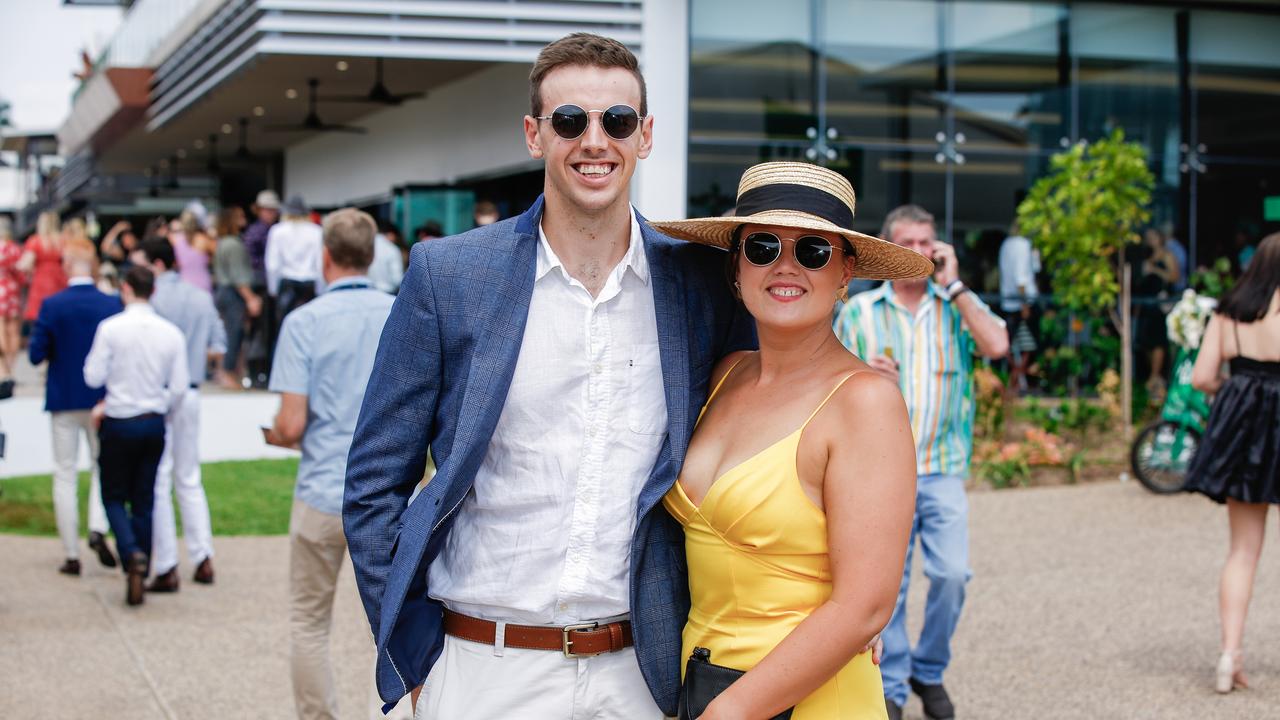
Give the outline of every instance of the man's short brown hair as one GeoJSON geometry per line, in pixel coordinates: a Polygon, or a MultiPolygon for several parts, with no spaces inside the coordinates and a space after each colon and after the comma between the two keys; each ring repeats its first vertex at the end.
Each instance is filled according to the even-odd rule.
{"type": "Polygon", "coordinates": [[[329,214],[325,219],[323,226],[323,243],[333,263],[341,267],[354,270],[365,270],[371,265],[374,255],[374,237],[377,231],[376,223],[369,214],[354,208],[344,208],[329,214]]]}
{"type": "Polygon", "coordinates": [[[638,82],[640,94],[640,105],[637,109],[642,117],[648,115],[646,85],[639,68],[638,60],[632,52],[617,40],[588,33],[573,33],[544,47],[538,56],[530,73],[531,115],[535,117],[544,115],[540,92],[542,82],[549,73],[561,66],[571,65],[606,68],[620,68],[631,72],[638,82]]]}

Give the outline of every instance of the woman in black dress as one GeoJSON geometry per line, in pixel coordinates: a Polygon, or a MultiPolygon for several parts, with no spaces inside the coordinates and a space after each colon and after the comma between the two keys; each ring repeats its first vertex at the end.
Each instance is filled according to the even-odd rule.
{"type": "Polygon", "coordinates": [[[1239,284],[1225,296],[1208,325],[1193,372],[1192,384],[1201,391],[1217,394],[1202,442],[1188,472],[1187,488],[1227,505],[1230,529],[1230,549],[1220,580],[1220,611],[1222,630],[1222,653],[1217,666],[1216,691],[1225,693],[1248,684],[1243,672],[1242,636],[1269,508],[1280,503],[1280,232],[1265,238],[1239,284]],[[1224,362],[1230,366],[1230,377],[1224,380],[1220,372],[1224,362]]]}

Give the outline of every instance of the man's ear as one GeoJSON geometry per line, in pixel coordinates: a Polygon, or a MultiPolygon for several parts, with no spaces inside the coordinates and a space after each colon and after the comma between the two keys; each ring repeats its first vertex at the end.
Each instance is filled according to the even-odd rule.
{"type": "Polygon", "coordinates": [[[539,120],[529,115],[525,115],[523,121],[523,127],[527,148],[530,155],[533,159],[541,159],[545,156],[540,143],[539,120]]]}
{"type": "Polygon", "coordinates": [[[651,152],[653,141],[653,127],[654,119],[652,115],[648,115],[642,120],[639,132],[640,136],[639,144],[637,150],[637,157],[640,159],[646,159],[651,152]]]}

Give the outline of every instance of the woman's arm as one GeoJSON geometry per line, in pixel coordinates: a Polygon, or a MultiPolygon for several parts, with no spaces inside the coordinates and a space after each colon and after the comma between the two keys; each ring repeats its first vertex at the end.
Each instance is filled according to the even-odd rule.
{"type": "Polygon", "coordinates": [[[1224,360],[1222,349],[1222,336],[1224,319],[1216,313],[1210,318],[1200,346],[1192,374],[1192,384],[1195,389],[1208,394],[1215,394],[1224,382],[1221,376],[1221,366],[1224,360]]]}
{"type": "Polygon", "coordinates": [[[819,417],[822,423],[809,426],[826,434],[827,457],[823,491],[833,585],[832,595],[781,642],[762,661],[715,700],[701,718],[707,719],[769,718],[804,699],[843,668],[890,620],[899,590],[914,509],[916,455],[904,401],[896,384],[868,371],[849,380],[819,417]]]}
{"type": "Polygon", "coordinates": [[[103,255],[110,260],[118,262],[124,260],[125,256],[125,252],[119,243],[118,238],[124,230],[130,229],[130,224],[123,220],[116,223],[107,233],[104,237],[101,243],[101,251],[103,255]]]}

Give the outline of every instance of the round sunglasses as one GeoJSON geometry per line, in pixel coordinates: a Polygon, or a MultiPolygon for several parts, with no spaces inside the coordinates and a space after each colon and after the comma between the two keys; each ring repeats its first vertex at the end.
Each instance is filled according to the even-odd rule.
{"type": "Polygon", "coordinates": [[[590,123],[590,114],[599,112],[601,125],[607,135],[616,140],[625,140],[634,134],[643,118],[634,108],[624,104],[614,105],[605,110],[586,110],[579,106],[571,104],[566,104],[557,107],[550,115],[536,117],[537,120],[550,120],[553,129],[559,137],[572,141],[584,134],[590,123]]]}
{"type": "MultiPolygon", "coordinates": [[[[793,243],[793,251],[796,262],[805,269],[813,271],[820,270],[828,265],[834,251],[846,252],[843,248],[834,247],[826,238],[814,235],[804,235],[789,241],[793,243]]],[[[741,242],[741,250],[748,262],[758,267],[766,267],[777,261],[781,254],[783,239],[773,233],[761,231],[749,234],[741,242]]]]}

